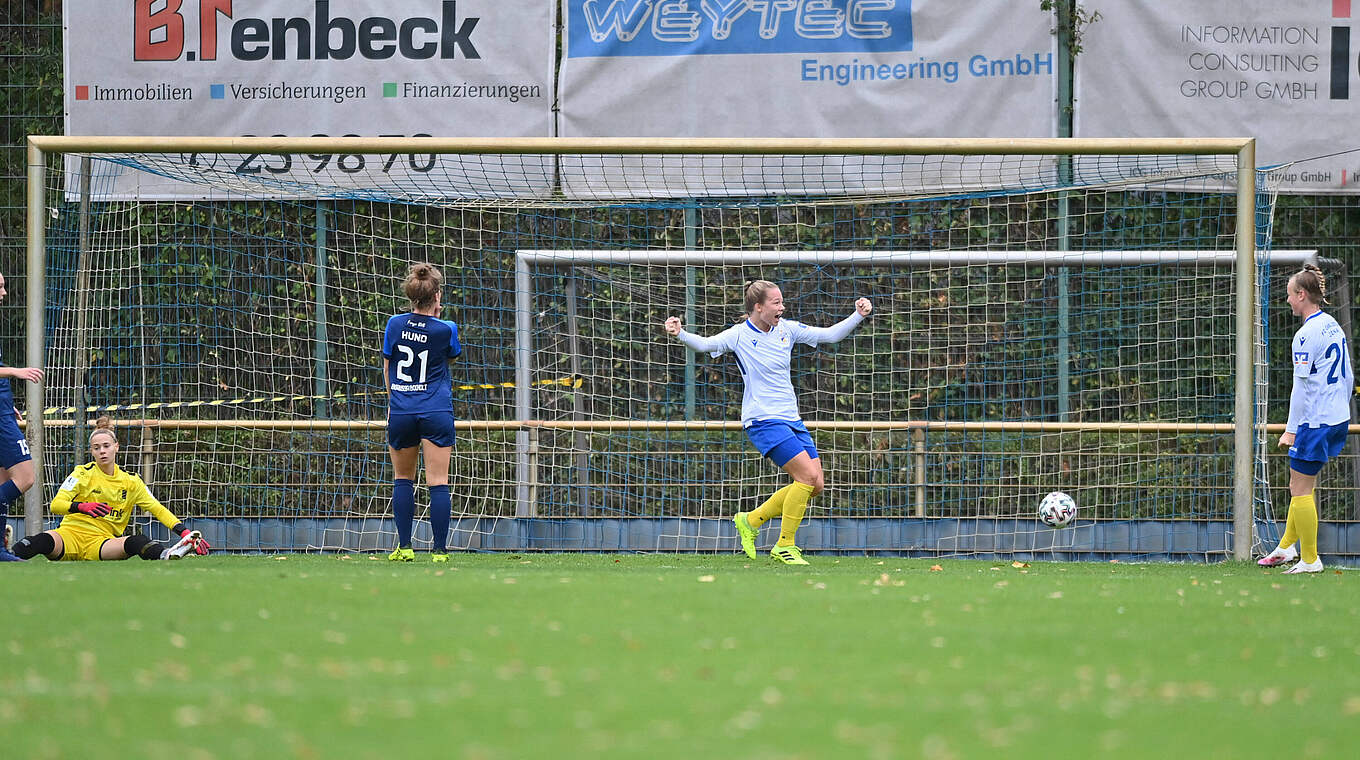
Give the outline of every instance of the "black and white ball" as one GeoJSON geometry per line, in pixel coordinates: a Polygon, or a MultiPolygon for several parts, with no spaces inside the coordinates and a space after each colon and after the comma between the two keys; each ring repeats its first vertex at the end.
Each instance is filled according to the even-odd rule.
{"type": "Polygon", "coordinates": [[[1044,525],[1055,529],[1064,527],[1071,523],[1077,514],[1077,506],[1075,502],[1067,493],[1055,491],[1047,494],[1042,500],[1038,510],[1038,518],[1044,525]]]}

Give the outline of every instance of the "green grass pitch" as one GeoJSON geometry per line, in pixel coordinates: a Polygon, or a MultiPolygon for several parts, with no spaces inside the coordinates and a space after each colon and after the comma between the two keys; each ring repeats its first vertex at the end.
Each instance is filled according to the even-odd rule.
{"type": "Polygon", "coordinates": [[[5,757],[22,758],[678,758],[1323,758],[1331,760],[1360,756],[1360,573],[1348,571],[1295,578],[1237,563],[1208,565],[1058,563],[811,556],[811,568],[791,568],[734,556],[456,554],[449,565],[388,563],[368,556],[194,557],[178,563],[28,564],[3,566],[5,614],[0,625],[0,743],[5,757]]]}

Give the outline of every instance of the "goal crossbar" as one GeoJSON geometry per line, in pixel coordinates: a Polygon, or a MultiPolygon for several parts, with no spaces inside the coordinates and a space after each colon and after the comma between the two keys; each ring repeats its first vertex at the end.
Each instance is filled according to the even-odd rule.
{"type": "MultiPolygon", "coordinates": [[[[897,268],[921,266],[1018,265],[1047,265],[1068,267],[1157,266],[1233,266],[1238,260],[1238,252],[1217,250],[993,251],[903,251],[881,250],[793,251],[732,250],[716,251],[672,250],[520,250],[516,258],[531,266],[573,266],[589,264],[654,266],[659,265],[823,265],[839,264],[897,268]]],[[[1273,265],[1289,266],[1316,263],[1340,266],[1340,260],[1319,260],[1315,249],[1269,251],[1262,255],[1273,265]]]]}
{"type": "Polygon", "coordinates": [[[802,139],[760,138],[525,138],[348,137],[56,136],[29,136],[29,147],[47,153],[107,152],[138,153],[211,152],[230,153],[288,153],[325,152],[365,154],[404,152],[455,154],[728,154],[771,155],[792,153],[834,155],[976,155],[999,154],[1042,155],[1147,155],[1236,154],[1255,143],[1252,138],[987,138],[965,139],[910,138],[883,139],[871,138],[802,139]]]}

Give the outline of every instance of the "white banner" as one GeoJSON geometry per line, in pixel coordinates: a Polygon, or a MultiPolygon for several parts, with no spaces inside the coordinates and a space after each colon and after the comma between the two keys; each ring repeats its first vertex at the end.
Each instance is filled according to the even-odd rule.
{"type": "Polygon", "coordinates": [[[1257,137],[1257,164],[1266,167],[1322,156],[1332,157],[1285,166],[1274,174],[1284,192],[1352,193],[1360,189],[1360,153],[1330,155],[1359,148],[1360,78],[1357,73],[1360,22],[1360,3],[1353,17],[1351,0],[1304,0],[1288,3],[1264,0],[1082,0],[1082,8],[1101,17],[1085,28],[1076,67],[1075,133],[1081,137],[1257,137]]]}
{"type": "MultiPolygon", "coordinates": [[[[406,0],[396,3],[373,0],[136,0],[130,3],[69,0],[64,4],[66,71],[66,132],[71,135],[338,136],[542,137],[552,135],[556,7],[554,0],[406,0]]],[[[350,158],[342,167],[334,156],[296,156],[284,161],[274,157],[223,157],[220,165],[248,187],[255,178],[265,178],[264,191],[286,193],[294,175],[303,189],[324,172],[353,187],[389,187],[400,195],[408,185],[434,181],[445,171],[496,177],[496,167],[456,167],[457,158],[420,156],[350,158]]],[[[202,189],[159,183],[154,191],[125,186],[136,174],[124,171],[116,191],[97,179],[100,195],[151,193],[162,197],[203,196],[202,189]]],[[[541,186],[552,173],[517,162],[517,173],[529,168],[535,178],[521,178],[498,190],[510,195],[541,186]]]]}
{"type": "Polygon", "coordinates": [[[564,136],[821,137],[1053,137],[1056,57],[1052,15],[1035,2],[1000,0],[716,0],[565,0],[566,34],[561,72],[561,132],[564,136]]]}
{"type": "MultiPolygon", "coordinates": [[[[565,42],[560,74],[560,134],[575,137],[1046,137],[1054,135],[1055,42],[1051,33],[1052,17],[1035,3],[981,0],[966,3],[926,0],[565,0],[565,42]]],[[[973,159],[951,167],[925,166],[919,158],[834,157],[826,160],[789,160],[787,166],[730,157],[674,162],[634,157],[625,176],[613,179],[582,171],[570,160],[564,161],[563,181],[568,193],[578,197],[610,197],[639,193],[674,197],[782,193],[817,193],[966,191],[993,181],[995,175],[973,159]]]]}

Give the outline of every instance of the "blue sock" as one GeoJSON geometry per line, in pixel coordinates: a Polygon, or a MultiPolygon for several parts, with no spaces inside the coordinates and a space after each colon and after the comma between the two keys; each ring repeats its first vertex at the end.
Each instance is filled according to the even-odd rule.
{"type": "Polygon", "coordinates": [[[407,548],[411,547],[411,538],[415,508],[414,485],[413,481],[409,479],[395,479],[392,500],[394,519],[399,539],[399,547],[407,548]]]}
{"type": "Polygon", "coordinates": [[[0,519],[3,519],[7,513],[7,506],[21,497],[22,493],[12,480],[8,480],[0,485],[0,519]]]}
{"type": "Polygon", "coordinates": [[[451,516],[451,499],[448,485],[430,486],[430,521],[433,533],[433,552],[444,553],[447,547],[447,539],[451,516]]]}

